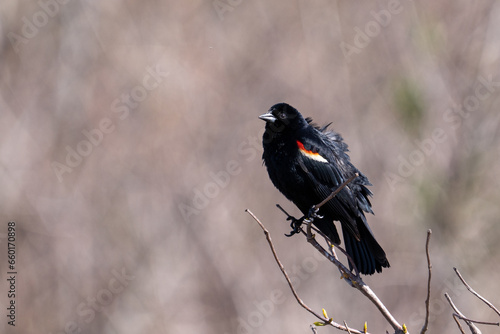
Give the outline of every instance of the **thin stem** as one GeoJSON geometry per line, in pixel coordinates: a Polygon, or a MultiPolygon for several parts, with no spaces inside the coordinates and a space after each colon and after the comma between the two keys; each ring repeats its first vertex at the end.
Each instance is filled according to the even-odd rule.
{"type": "MultiPolygon", "coordinates": [[[[315,216],[311,216],[302,218],[307,225],[306,232],[302,231],[307,236],[307,241],[313,245],[318,251],[330,261],[337,266],[347,281],[369,299],[379,310],[389,323],[394,329],[396,334],[401,334],[405,332],[401,326],[369,286],[364,283],[355,267],[356,276],[343,264],[322,247],[316,240],[312,232],[312,224],[315,216]]],[[[249,209],[244,210],[249,213],[258,223],[263,230],[265,234],[274,256],[292,291],[298,303],[304,308],[321,320],[326,325],[331,325],[336,328],[347,331],[348,327],[335,323],[330,319],[326,319],[322,317],[309,308],[299,297],[294,288],[283,266],[278,258],[270,237],[269,233],[262,223],[258,219],[249,209]]],[[[326,198],[321,202],[312,208],[316,211],[333,198],[345,187],[356,178],[360,174],[356,173],[338,187],[326,198]]],[[[281,206],[277,205],[279,209],[285,213],[289,218],[291,217],[281,206]]],[[[365,333],[360,331],[351,330],[352,333],[365,333]]],[[[343,249],[342,251],[348,256],[350,261],[352,261],[343,249]]]]}
{"type": "Polygon", "coordinates": [[[345,327],[335,322],[331,319],[327,319],[315,312],[302,301],[295,289],[283,265],[279,259],[274,246],[271,238],[270,233],[255,215],[248,209],[244,210],[251,215],[253,219],[257,222],[263,231],[265,235],[274,257],[292,292],[295,298],[300,305],[309,312],[322,321],[325,325],[329,325],[335,328],[345,331],[349,331],[355,334],[363,334],[363,332],[345,327]]]}
{"type": "Polygon", "coordinates": [[[432,232],[430,228],[427,232],[426,247],[425,245],[427,259],[428,269],[427,293],[427,297],[425,303],[426,311],[426,315],[424,324],[421,330],[421,334],[425,334],[428,329],[430,313],[430,301],[431,287],[432,267],[429,250],[429,245],[432,232]]]}
{"type": "Polygon", "coordinates": [[[491,303],[483,297],[480,295],[474,290],[472,288],[464,279],[456,267],[453,268],[459,278],[469,291],[478,298],[482,301],[492,309],[500,316],[500,311],[491,303]]]}
{"type": "Polygon", "coordinates": [[[336,196],[340,191],[357,177],[360,175],[357,173],[355,173],[355,174],[345,181],[338,187],[327,197],[321,202],[313,207],[316,209],[316,210],[320,208],[325,204],[336,196]]]}
{"type": "Polygon", "coordinates": [[[344,322],[344,326],[347,328],[347,332],[350,334],[352,333],[349,329],[349,328],[345,320],[342,322],[344,322]]]}
{"type": "Polygon", "coordinates": [[[453,316],[459,327],[461,331],[465,334],[458,321],[456,317],[464,320],[473,334],[481,334],[481,331],[475,326],[473,322],[469,320],[465,320],[466,318],[459,310],[455,305],[452,300],[448,293],[444,293],[445,296],[455,313],[453,316]]]}

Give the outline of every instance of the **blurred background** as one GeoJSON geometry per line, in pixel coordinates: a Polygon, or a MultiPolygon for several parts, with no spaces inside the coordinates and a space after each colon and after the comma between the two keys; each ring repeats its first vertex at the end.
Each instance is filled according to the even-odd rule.
{"type": "MultiPolygon", "coordinates": [[[[310,324],[317,320],[296,303],[273,258],[261,229],[244,210],[251,209],[270,230],[278,253],[303,300],[318,313],[323,307],[334,320],[360,329],[366,320],[371,333],[381,333],[391,329],[372,304],[340,279],[338,270],[321,258],[303,237],[285,238],[290,229],[276,202],[298,217],[298,210],[273,187],[261,162],[263,123],[257,117],[277,102],[288,102],[321,125],[333,121],[332,128],[341,133],[349,146],[352,161],[372,181],[374,215],[367,218],[390,261],[391,269],[365,279],[398,320],[414,332],[419,331],[424,321],[427,271],[424,247],[427,229],[432,228],[431,253],[433,265],[431,332],[458,333],[443,293],[449,293],[466,317],[498,321],[487,307],[464,290],[451,268],[457,267],[474,288],[496,305],[500,305],[499,288],[500,115],[496,107],[500,101],[500,3],[493,1],[384,1],[362,2],[334,1],[113,1],[99,2],[59,0],[19,1],[7,0],[0,3],[0,161],[2,190],[0,194],[0,296],[2,333],[311,333],[310,324]],[[7,222],[16,221],[16,327],[7,325],[7,222]]],[[[336,332],[322,327],[317,332],[336,332]]]]}

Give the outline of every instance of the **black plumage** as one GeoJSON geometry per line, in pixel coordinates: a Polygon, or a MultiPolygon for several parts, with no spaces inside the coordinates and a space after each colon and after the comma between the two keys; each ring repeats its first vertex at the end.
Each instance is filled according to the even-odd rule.
{"type": "Polygon", "coordinates": [[[333,220],[341,223],[346,250],[353,260],[358,270],[364,274],[372,274],[376,271],[381,272],[383,267],[389,267],[389,263],[383,250],[376,240],[366,220],[365,213],[373,213],[369,199],[372,194],[367,187],[371,185],[367,178],[350,162],[347,146],[339,134],[326,128],[330,125],[321,128],[314,124],[311,119],[305,118],[293,107],[285,103],[279,103],[270,108],[269,112],[258,117],[266,122],[263,144],[264,149],[263,158],[270,178],[275,187],[297,206],[303,214],[307,215],[312,207],[326,198],[340,185],[356,173],[360,174],[331,200],[319,209],[318,214],[323,218],[315,218],[314,224],[336,244],[340,244],[340,239],[333,220]]]}

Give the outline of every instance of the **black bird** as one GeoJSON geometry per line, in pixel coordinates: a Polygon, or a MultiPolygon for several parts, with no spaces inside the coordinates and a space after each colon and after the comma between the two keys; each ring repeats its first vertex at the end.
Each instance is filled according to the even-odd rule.
{"type": "MultiPolygon", "coordinates": [[[[268,113],[259,116],[266,124],[263,140],[263,159],[271,180],[275,187],[297,206],[304,215],[308,215],[312,207],[325,199],[340,185],[356,173],[360,174],[333,198],[319,209],[318,216],[313,223],[336,244],[340,244],[340,238],[333,221],[340,221],[342,228],[346,251],[351,257],[359,271],[364,274],[372,274],[376,271],[381,272],[383,267],[390,267],[385,253],[376,240],[366,220],[365,213],[373,213],[369,199],[372,194],[367,187],[371,185],[367,178],[351,162],[347,153],[348,149],[341,136],[337,133],[327,129],[331,123],[321,128],[314,124],[310,118],[305,118],[293,107],[285,103],[280,103],[271,107],[268,113]]],[[[297,232],[297,226],[293,229],[297,232]]]]}

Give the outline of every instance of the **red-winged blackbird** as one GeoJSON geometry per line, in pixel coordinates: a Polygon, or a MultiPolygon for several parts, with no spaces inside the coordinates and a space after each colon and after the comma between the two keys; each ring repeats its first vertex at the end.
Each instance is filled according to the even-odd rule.
{"type": "Polygon", "coordinates": [[[266,122],[265,132],[263,138],[263,159],[268,171],[270,179],[277,189],[296,205],[305,216],[309,215],[311,208],[325,199],[340,185],[356,173],[360,174],[332,199],[320,208],[313,223],[336,244],[340,244],[340,239],[333,221],[340,221],[342,228],[346,250],[361,273],[368,274],[382,271],[382,267],[390,267],[384,251],[375,239],[367,223],[364,212],[373,213],[369,199],[372,194],[366,187],[371,185],[367,178],[350,161],[347,146],[339,134],[326,128],[332,123],[320,128],[309,118],[305,118],[293,107],[285,103],[279,103],[270,108],[269,112],[258,117],[266,122]]]}

